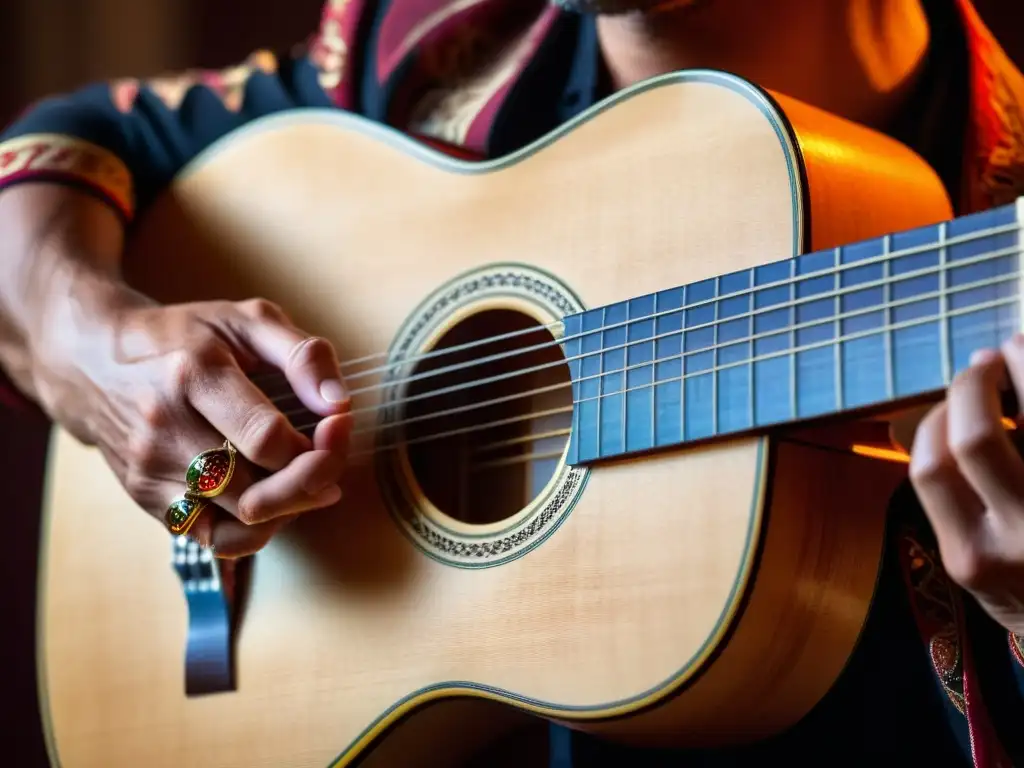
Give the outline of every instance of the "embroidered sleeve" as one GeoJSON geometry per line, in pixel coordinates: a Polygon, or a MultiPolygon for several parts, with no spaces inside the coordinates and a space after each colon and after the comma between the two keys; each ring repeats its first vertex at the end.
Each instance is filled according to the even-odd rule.
{"type": "Polygon", "coordinates": [[[46,180],[69,184],[90,191],[115,207],[127,223],[153,199],[182,167],[213,142],[254,119],[291,108],[332,106],[322,85],[323,73],[304,52],[283,59],[262,50],[240,65],[219,71],[198,70],[150,80],[127,80],[93,84],[69,94],[48,98],[32,106],[0,134],[0,189],[27,180],[46,180]]]}

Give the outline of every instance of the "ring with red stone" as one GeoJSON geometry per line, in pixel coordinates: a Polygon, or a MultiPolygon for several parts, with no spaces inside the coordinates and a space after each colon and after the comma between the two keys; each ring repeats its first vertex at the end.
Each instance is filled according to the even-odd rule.
{"type": "Polygon", "coordinates": [[[185,535],[207,506],[207,502],[198,498],[184,497],[174,501],[169,505],[166,515],[167,524],[172,534],[179,535],[185,535]]]}
{"type": "Polygon", "coordinates": [[[232,478],[236,461],[236,448],[226,439],[222,447],[208,450],[197,455],[191,462],[186,472],[187,495],[202,498],[213,498],[219,495],[226,489],[232,478]]]}

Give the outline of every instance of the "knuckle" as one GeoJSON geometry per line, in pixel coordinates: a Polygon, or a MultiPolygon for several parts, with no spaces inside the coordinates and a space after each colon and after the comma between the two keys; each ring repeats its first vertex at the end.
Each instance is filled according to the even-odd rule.
{"type": "Polygon", "coordinates": [[[918,488],[931,484],[942,479],[955,469],[952,457],[948,454],[939,454],[920,451],[912,454],[908,470],[909,477],[913,485],[918,488]]]}
{"type": "Polygon", "coordinates": [[[947,400],[951,400],[959,395],[960,392],[969,388],[973,388],[982,382],[984,375],[984,371],[982,366],[968,366],[955,375],[949,386],[949,390],[947,394],[947,400]]]}
{"type": "Polygon", "coordinates": [[[942,558],[948,577],[966,590],[978,590],[983,589],[997,578],[1000,566],[997,560],[986,553],[982,547],[972,542],[961,542],[944,547],[942,558]]]}
{"type": "Polygon", "coordinates": [[[309,336],[298,343],[291,351],[288,362],[289,366],[304,367],[320,361],[330,361],[333,357],[333,347],[325,338],[317,336],[309,336]]]}
{"type": "Polygon", "coordinates": [[[128,494],[136,501],[144,504],[152,495],[156,485],[156,476],[161,454],[158,441],[152,438],[153,432],[147,432],[141,437],[137,437],[131,442],[124,483],[124,487],[128,494]]]}
{"type": "Polygon", "coordinates": [[[131,471],[148,476],[155,472],[159,463],[162,453],[161,442],[159,438],[160,430],[146,427],[138,430],[129,438],[128,449],[129,453],[128,462],[131,471]]]}
{"type": "Polygon", "coordinates": [[[959,431],[950,438],[950,450],[954,457],[960,461],[974,459],[989,453],[1002,437],[1001,431],[984,424],[972,424],[967,428],[959,431]]]}
{"type": "Polygon", "coordinates": [[[198,370],[204,370],[221,366],[230,359],[230,353],[223,341],[212,332],[201,336],[193,345],[190,350],[189,357],[194,367],[198,370]]]}
{"type": "Polygon", "coordinates": [[[289,422],[280,412],[273,409],[261,406],[256,406],[250,410],[244,419],[241,431],[242,439],[246,447],[246,453],[254,462],[261,464],[272,461],[278,447],[288,439],[290,429],[289,422]]]}
{"type": "Polygon", "coordinates": [[[185,350],[178,350],[171,354],[169,362],[169,373],[168,380],[172,393],[179,395],[187,390],[195,374],[195,366],[191,355],[185,350]]]}
{"type": "Polygon", "coordinates": [[[178,395],[189,390],[193,383],[214,369],[221,367],[230,362],[231,354],[225,344],[214,333],[202,335],[188,347],[172,352],[170,360],[170,382],[173,392],[178,395]]]}
{"type": "Polygon", "coordinates": [[[243,302],[243,312],[249,316],[257,320],[277,322],[283,322],[287,320],[287,315],[280,306],[275,303],[264,298],[253,298],[243,302]]]}
{"type": "Polygon", "coordinates": [[[1003,351],[1008,354],[1018,354],[1022,351],[1024,351],[1024,333],[1017,332],[1003,343],[1002,348],[1003,351]]]}
{"type": "Polygon", "coordinates": [[[125,490],[132,499],[141,502],[145,495],[148,484],[146,480],[146,474],[139,470],[138,466],[133,463],[128,468],[123,481],[125,490]]]}
{"type": "Polygon", "coordinates": [[[246,525],[254,525],[261,521],[265,516],[267,511],[264,505],[257,499],[250,495],[244,495],[239,501],[237,507],[236,515],[240,522],[246,525]]]}
{"type": "Polygon", "coordinates": [[[945,421],[944,406],[940,405],[929,412],[921,421],[917,428],[910,454],[910,460],[908,468],[908,476],[915,487],[920,487],[943,479],[951,471],[955,471],[955,459],[949,451],[945,431],[945,421]]]}
{"type": "Polygon", "coordinates": [[[163,429],[169,425],[170,417],[169,409],[166,402],[160,397],[153,395],[142,395],[136,398],[136,407],[141,424],[145,431],[155,431],[163,429]]]}

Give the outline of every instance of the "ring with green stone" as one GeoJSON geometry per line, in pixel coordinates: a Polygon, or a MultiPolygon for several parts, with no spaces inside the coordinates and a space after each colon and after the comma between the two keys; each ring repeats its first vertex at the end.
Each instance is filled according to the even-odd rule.
{"type": "Polygon", "coordinates": [[[223,446],[200,453],[192,460],[186,472],[187,495],[203,498],[213,498],[219,495],[226,489],[232,478],[236,462],[236,450],[229,440],[225,440],[223,446]]]}
{"type": "Polygon", "coordinates": [[[207,502],[200,498],[184,497],[174,501],[169,505],[166,515],[167,524],[172,534],[179,535],[185,535],[202,512],[207,506],[207,502]]]}

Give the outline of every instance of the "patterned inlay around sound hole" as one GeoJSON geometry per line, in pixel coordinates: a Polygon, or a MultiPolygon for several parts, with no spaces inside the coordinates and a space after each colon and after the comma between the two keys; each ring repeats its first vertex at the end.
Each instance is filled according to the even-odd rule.
{"type": "Polygon", "coordinates": [[[586,470],[567,467],[564,460],[572,423],[572,390],[557,319],[581,309],[577,300],[548,276],[517,266],[493,267],[464,277],[433,296],[411,317],[394,348],[391,359],[400,363],[390,374],[389,406],[383,410],[378,440],[403,443],[403,450],[381,452],[378,467],[383,492],[397,521],[418,547],[438,560],[465,567],[492,566],[521,555],[541,542],[571,509],[583,488],[586,470]],[[430,337],[440,338],[428,348],[423,340],[430,337]],[[453,324],[449,319],[457,313],[462,318],[453,324]]]}

